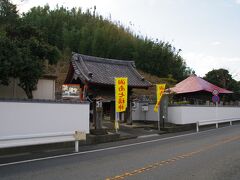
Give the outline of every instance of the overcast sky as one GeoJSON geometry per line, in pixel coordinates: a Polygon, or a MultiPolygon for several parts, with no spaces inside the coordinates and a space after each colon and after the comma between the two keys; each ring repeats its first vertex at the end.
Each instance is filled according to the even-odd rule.
{"type": "Polygon", "coordinates": [[[196,74],[202,77],[209,71],[213,69],[223,68],[228,69],[236,80],[240,80],[240,0],[64,0],[25,0],[23,3],[22,0],[12,0],[13,3],[18,4],[18,8],[21,12],[25,12],[34,6],[49,4],[51,8],[56,7],[56,4],[71,8],[74,7],[80,7],[84,10],[96,6],[97,12],[105,17],[110,17],[114,21],[119,21],[123,24],[131,27],[135,32],[154,39],[168,41],[174,45],[177,49],[182,49],[181,54],[185,60],[188,66],[195,70],[196,74]]]}

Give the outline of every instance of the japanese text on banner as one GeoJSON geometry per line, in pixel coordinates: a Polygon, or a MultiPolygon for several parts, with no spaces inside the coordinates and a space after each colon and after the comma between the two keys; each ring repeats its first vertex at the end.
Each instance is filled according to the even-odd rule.
{"type": "Polygon", "coordinates": [[[124,112],[126,110],[127,106],[128,87],[128,78],[124,78],[123,77],[119,78],[115,78],[115,98],[116,112],[124,112]]]}
{"type": "Polygon", "coordinates": [[[156,86],[157,98],[157,102],[154,108],[154,112],[158,112],[158,108],[160,104],[161,98],[164,92],[165,88],[165,85],[167,84],[157,84],[156,86]]]}

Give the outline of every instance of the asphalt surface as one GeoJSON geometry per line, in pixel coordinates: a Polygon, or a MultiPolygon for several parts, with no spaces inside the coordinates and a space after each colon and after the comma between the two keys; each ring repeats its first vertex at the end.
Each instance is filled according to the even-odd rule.
{"type": "Polygon", "coordinates": [[[240,180],[240,125],[235,125],[230,127],[221,128],[203,132],[177,136],[178,137],[165,137],[161,136],[155,137],[138,139],[121,142],[117,142],[99,145],[77,154],[69,154],[65,156],[57,157],[50,159],[41,159],[34,161],[8,165],[0,165],[0,180],[22,179],[26,180],[39,179],[51,180],[72,179],[92,180],[111,179],[136,179],[138,180],[145,179],[149,180],[154,179],[165,179],[169,180],[174,179],[208,179],[212,180],[233,179],[240,180]]]}

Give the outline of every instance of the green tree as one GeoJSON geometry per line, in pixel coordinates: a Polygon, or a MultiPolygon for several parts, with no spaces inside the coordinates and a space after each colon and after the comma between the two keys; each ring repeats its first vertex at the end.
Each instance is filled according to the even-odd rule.
{"type": "Polygon", "coordinates": [[[1,26],[2,35],[0,38],[0,84],[8,85],[9,81],[9,77],[19,78],[20,82],[19,85],[25,92],[28,98],[33,98],[32,91],[35,90],[39,79],[44,73],[44,63],[47,59],[51,65],[52,64],[56,63],[60,55],[60,52],[57,47],[53,46],[48,43],[48,39],[46,39],[41,31],[33,25],[29,23],[22,19],[17,15],[16,6],[12,4],[7,0],[3,0],[5,1],[0,1],[0,6],[1,18],[4,19],[4,26],[1,26]]]}
{"type": "Polygon", "coordinates": [[[0,35],[0,84],[7,85],[9,84],[9,78],[11,77],[15,77],[16,73],[14,72],[13,71],[13,64],[15,64],[17,62],[18,58],[18,52],[16,46],[6,37],[2,36],[2,38],[0,35]]]}
{"type": "Polygon", "coordinates": [[[43,75],[44,71],[44,61],[48,60],[50,64],[56,63],[58,58],[60,54],[59,50],[55,47],[47,43],[42,37],[41,32],[38,31],[38,29],[30,25],[26,24],[23,21],[20,26],[16,27],[14,30],[7,33],[11,39],[17,46],[19,50],[18,56],[19,58],[14,68],[17,75],[20,81],[19,85],[26,93],[27,97],[31,99],[33,98],[32,91],[36,89],[39,78],[43,75]]]}
{"type": "Polygon", "coordinates": [[[231,75],[230,75],[228,70],[224,69],[216,69],[218,70],[213,70],[208,72],[205,76],[204,79],[205,79],[210,82],[220,87],[228,89],[232,87],[229,86],[231,85],[231,81],[233,81],[233,79],[231,75]]]}
{"type": "MultiPolygon", "coordinates": [[[[113,23],[110,19],[107,19],[97,14],[95,7],[93,13],[88,9],[85,13],[79,8],[74,8],[70,10],[63,7],[57,7],[52,11],[49,6],[39,7],[35,7],[25,14],[19,17],[13,4],[11,11],[15,17],[17,23],[7,23],[2,34],[9,38],[12,44],[16,49],[17,59],[14,66],[10,65],[8,61],[3,63],[6,68],[2,68],[2,71],[12,67],[19,67],[13,69],[14,75],[20,79],[20,85],[25,91],[29,98],[32,98],[32,92],[36,87],[37,80],[44,72],[44,67],[43,62],[47,59],[54,63],[59,53],[58,48],[63,52],[69,52],[74,51],[84,54],[109,58],[118,59],[134,60],[138,69],[140,69],[144,71],[163,78],[171,77],[179,81],[191,74],[192,70],[188,68],[184,60],[179,54],[179,50],[176,50],[170,43],[151,39],[140,35],[135,35],[130,28],[125,27],[118,22],[113,23]]],[[[6,70],[5,73],[4,77],[10,77],[6,70]]],[[[15,18],[10,18],[11,22],[15,18]]],[[[3,81],[7,83],[7,78],[3,81]]]]}
{"type": "Polygon", "coordinates": [[[153,40],[142,36],[136,35],[127,27],[125,27],[118,22],[114,23],[109,19],[104,18],[96,13],[96,8],[92,14],[90,10],[84,12],[80,9],[74,8],[70,10],[63,7],[57,7],[53,10],[50,10],[48,5],[43,7],[37,7],[33,8],[27,13],[23,15],[23,20],[41,30],[51,45],[56,46],[63,52],[68,49],[84,54],[109,58],[118,59],[135,60],[137,68],[160,77],[166,77],[171,76],[178,81],[182,80],[191,74],[192,70],[186,66],[184,59],[179,54],[179,50],[177,50],[170,43],[161,41],[153,40]]]}
{"type": "Polygon", "coordinates": [[[210,71],[205,75],[204,79],[220,87],[233,91],[235,93],[232,95],[228,95],[227,101],[228,100],[239,100],[240,98],[240,87],[239,82],[238,82],[234,79],[233,79],[231,74],[230,74],[228,70],[224,69],[219,69],[210,71]]]}
{"type": "Polygon", "coordinates": [[[1,27],[4,28],[2,27],[8,24],[16,22],[19,17],[17,13],[18,12],[16,7],[17,6],[9,2],[9,0],[1,0],[0,3],[0,17],[1,27]]]}
{"type": "Polygon", "coordinates": [[[9,84],[9,79],[10,77],[15,75],[15,71],[14,73],[13,70],[12,65],[17,61],[17,57],[18,51],[17,53],[17,48],[13,42],[7,37],[6,36],[6,29],[13,29],[13,25],[17,23],[19,17],[17,13],[16,6],[12,4],[7,0],[1,0],[0,3],[0,54],[0,84],[7,85],[9,84]]]}

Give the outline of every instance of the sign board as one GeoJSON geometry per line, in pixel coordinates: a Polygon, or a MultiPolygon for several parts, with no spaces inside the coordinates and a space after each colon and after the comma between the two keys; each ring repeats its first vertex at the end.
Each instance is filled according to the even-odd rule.
{"type": "Polygon", "coordinates": [[[149,111],[149,109],[148,105],[143,105],[142,107],[142,111],[145,112],[149,111]]]}
{"type": "Polygon", "coordinates": [[[96,107],[98,108],[102,108],[102,102],[100,101],[96,101],[96,107]]]}
{"type": "Polygon", "coordinates": [[[126,111],[127,105],[128,89],[128,78],[126,77],[118,77],[120,78],[115,78],[115,102],[116,112],[122,112],[126,111]]]}
{"type": "Polygon", "coordinates": [[[74,136],[75,140],[86,140],[86,133],[85,132],[75,131],[75,132],[74,136]]]}
{"type": "Polygon", "coordinates": [[[132,107],[132,110],[136,110],[137,108],[137,103],[136,102],[132,102],[131,107],[132,105],[131,109],[132,107]]]}
{"type": "Polygon", "coordinates": [[[220,101],[220,100],[219,96],[215,95],[212,97],[212,101],[215,103],[220,101]]]}
{"type": "Polygon", "coordinates": [[[79,98],[80,96],[80,85],[78,84],[66,84],[62,85],[62,97],[65,98],[79,98]]]}
{"type": "Polygon", "coordinates": [[[219,94],[219,91],[215,89],[212,91],[212,93],[215,97],[216,96],[219,94]]]}
{"type": "Polygon", "coordinates": [[[154,112],[158,112],[158,108],[160,104],[161,98],[164,92],[165,88],[165,85],[167,84],[157,84],[156,86],[157,98],[157,102],[154,108],[154,112]]]}

